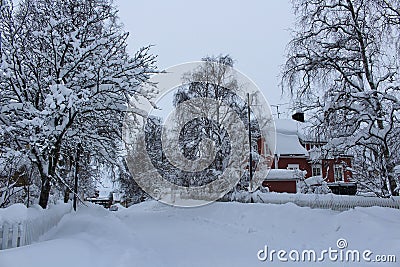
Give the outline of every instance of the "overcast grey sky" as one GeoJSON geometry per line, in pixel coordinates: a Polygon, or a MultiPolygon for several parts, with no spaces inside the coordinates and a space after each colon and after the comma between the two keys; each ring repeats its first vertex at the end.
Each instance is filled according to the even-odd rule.
{"type": "MultiPolygon", "coordinates": [[[[128,42],[130,52],[136,51],[139,47],[154,44],[152,52],[158,55],[158,66],[162,69],[181,63],[200,60],[204,56],[210,55],[229,54],[236,60],[235,67],[248,76],[260,87],[270,104],[279,104],[289,102],[287,96],[281,97],[281,90],[279,86],[279,77],[281,65],[285,63],[285,49],[290,37],[290,29],[293,25],[294,17],[289,0],[250,0],[246,1],[230,0],[204,0],[200,1],[170,0],[135,1],[123,0],[115,0],[116,5],[121,9],[119,15],[130,35],[128,42]]],[[[281,110],[285,109],[284,105],[281,110]]]]}

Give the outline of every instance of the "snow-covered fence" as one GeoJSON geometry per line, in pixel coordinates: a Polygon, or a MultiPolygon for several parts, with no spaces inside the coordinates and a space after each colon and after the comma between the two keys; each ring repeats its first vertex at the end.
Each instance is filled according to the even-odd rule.
{"type": "Polygon", "coordinates": [[[11,223],[7,221],[0,223],[0,250],[28,245],[36,241],[38,241],[39,237],[45,233],[58,224],[58,223],[65,214],[70,213],[73,207],[69,204],[65,205],[57,205],[49,209],[44,210],[35,216],[29,217],[19,222],[13,222],[11,223]]]}
{"type": "Polygon", "coordinates": [[[22,223],[17,223],[11,224],[7,223],[3,223],[3,224],[0,229],[0,249],[4,249],[17,247],[25,245],[24,244],[24,237],[23,239],[24,234],[23,230],[24,228],[22,223]]]}
{"type": "Polygon", "coordinates": [[[250,202],[252,196],[253,202],[260,203],[278,204],[293,203],[302,207],[329,209],[342,211],[357,207],[369,207],[376,206],[400,209],[400,197],[382,198],[374,197],[352,196],[328,194],[299,194],[275,193],[271,192],[267,193],[262,193],[258,191],[252,194],[241,195],[241,194],[232,195],[231,200],[242,202],[250,202]]]}

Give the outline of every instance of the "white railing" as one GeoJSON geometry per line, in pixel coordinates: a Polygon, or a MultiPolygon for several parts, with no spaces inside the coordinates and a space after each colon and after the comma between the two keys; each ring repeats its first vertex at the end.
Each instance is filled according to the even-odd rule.
{"type": "Polygon", "coordinates": [[[252,194],[243,195],[243,194],[232,195],[231,200],[241,202],[250,202],[252,197],[253,202],[260,203],[278,204],[293,203],[299,206],[304,207],[338,210],[341,211],[348,210],[357,207],[369,207],[376,206],[400,209],[400,197],[382,198],[374,197],[352,196],[328,194],[304,194],[272,193],[274,192],[264,193],[257,191],[252,194]]]}
{"type": "Polygon", "coordinates": [[[58,224],[58,223],[65,214],[69,213],[72,209],[72,205],[66,204],[68,205],[63,205],[44,210],[40,215],[33,218],[29,218],[21,222],[17,222],[13,223],[6,222],[0,223],[0,250],[28,245],[36,241],[38,241],[39,237],[45,233],[58,224]]]}

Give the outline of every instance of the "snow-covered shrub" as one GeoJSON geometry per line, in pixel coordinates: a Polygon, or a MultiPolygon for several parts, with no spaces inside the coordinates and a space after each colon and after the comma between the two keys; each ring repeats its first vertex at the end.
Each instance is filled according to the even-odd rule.
{"type": "Polygon", "coordinates": [[[321,177],[323,176],[312,176],[299,182],[298,185],[300,193],[309,194],[326,194],[331,193],[331,191],[327,184],[327,182],[321,177]]]}

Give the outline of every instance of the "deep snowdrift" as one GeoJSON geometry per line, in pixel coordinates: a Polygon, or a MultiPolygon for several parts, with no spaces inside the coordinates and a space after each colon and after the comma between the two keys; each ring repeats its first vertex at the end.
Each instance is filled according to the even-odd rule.
{"type": "MultiPolygon", "coordinates": [[[[81,207],[78,212],[66,215],[56,227],[42,237],[42,241],[25,247],[0,251],[0,267],[93,266],[127,266],[257,266],[314,266],[309,262],[281,262],[275,258],[272,262],[268,259],[264,262],[258,260],[257,253],[267,245],[269,250],[300,250],[312,249],[318,252],[329,248],[338,249],[336,243],[338,239],[345,238],[348,244],[347,249],[363,251],[367,249],[372,251],[373,255],[382,254],[394,254],[397,258],[397,263],[375,263],[355,262],[350,266],[398,266],[400,242],[400,210],[376,207],[368,208],[359,208],[342,212],[297,207],[293,204],[276,205],[264,204],[218,203],[196,208],[175,208],[151,201],[112,213],[98,206],[81,207]]],[[[348,266],[348,263],[331,261],[326,257],[325,261],[317,266],[348,266]]]]}

